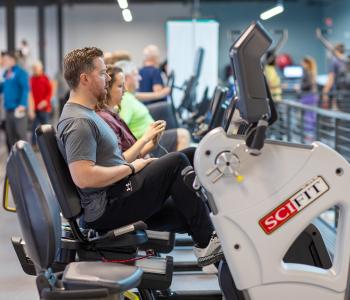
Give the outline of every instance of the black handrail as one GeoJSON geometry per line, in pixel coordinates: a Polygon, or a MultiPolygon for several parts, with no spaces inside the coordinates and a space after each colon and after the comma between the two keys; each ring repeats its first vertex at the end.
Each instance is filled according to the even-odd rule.
{"type": "Polygon", "coordinates": [[[279,120],[270,129],[267,136],[272,139],[283,140],[291,142],[304,143],[310,143],[314,141],[321,141],[334,149],[347,159],[350,161],[350,113],[340,111],[330,110],[314,106],[307,105],[291,100],[284,100],[280,102],[276,102],[276,106],[279,116],[279,120]]]}
{"type": "Polygon", "coordinates": [[[277,103],[278,107],[280,105],[285,105],[291,107],[298,108],[305,111],[309,111],[317,113],[317,114],[322,116],[336,119],[340,119],[344,121],[350,121],[350,114],[348,113],[326,109],[321,108],[313,106],[305,105],[295,101],[291,100],[284,100],[282,101],[277,103]]]}

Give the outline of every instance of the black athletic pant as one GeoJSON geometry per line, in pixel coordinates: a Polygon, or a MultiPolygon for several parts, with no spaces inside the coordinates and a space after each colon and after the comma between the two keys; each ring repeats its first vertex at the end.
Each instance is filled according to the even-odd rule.
{"type": "Polygon", "coordinates": [[[192,235],[194,242],[200,247],[204,247],[208,244],[213,230],[213,226],[210,219],[208,209],[204,202],[189,188],[185,185],[182,178],[181,171],[190,164],[186,156],[183,153],[175,152],[166,155],[154,161],[138,173],[111,186],[107,191],[107,195],[108,203],[104,214],[97,220],[88,224],[89,226],[98,230],[111,230],[140,220],[144,221],[149,225],[150,229],[179,232],[186,232],[192,235]],[[170,200],[168,196],[172,196],[170,200]]]}
{"type": "Polygon", "coordinates": [[[14,112],[14,110],[9,110],[11,111],[6,111],[6,124],[5,122],[6,130],[6,136],[7,144],[9,152],[14,144],[19,140],[27,140],[27,133],[28,119],[26,113],[24,117],[20,118],[16,118],[14,112]]]}

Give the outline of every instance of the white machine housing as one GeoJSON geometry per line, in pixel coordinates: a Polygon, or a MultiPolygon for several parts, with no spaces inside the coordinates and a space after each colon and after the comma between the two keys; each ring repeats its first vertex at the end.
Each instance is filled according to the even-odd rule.
{"type": "Polygon", "coordinates": [[[203,138],[196,151],[194,161],[195,170],[200,182],[209,195],[209,203],[212,210],[211,217],[217,233],[221,241],[225,257],[237,288],[243,291],[247,299],[256,300],[292,300],[299,299],[336,300],[345,299],[347,294],[350,251],[350,202],[347,193],[350,188],[350,164],[339,154],[324,144],[316,142],[309,146],[273,141],[266,141],[260,155],[256,156],[249,153],[244,141],[238,137],[228,137],[222,128],[215,128],[203,138]],[[336,205],[340,207],[340,212],[333,263],[332,267],[327,270],[316,267],[299,264],[284,263],[283,258],[291,245],[307,226],[322,213],[336,205]]]}

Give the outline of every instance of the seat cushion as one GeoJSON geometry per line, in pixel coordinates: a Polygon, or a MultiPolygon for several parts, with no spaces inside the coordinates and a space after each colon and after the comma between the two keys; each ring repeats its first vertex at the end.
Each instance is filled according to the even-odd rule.
{"type": "Polygon", "coordinates": [[[143,272],[140,268],[137,267],[113,263],[97,262],[73,262],[67,266],[64,272],[62,280],[65,287],[67,290],[94,288],[107,288],[110,293],[118,293],[137,287],[140,283],[143,272]]]}
{"type": "Polygon", "coordinates": [[[165,120],[167,125],[166,128],[167,130],[172,129],[174,129],[178,127],[175,113],[173,112],[170,104],[165,101],[161,101],[159,102],[153,103],[147,106],[153,119],[158,120],[165,120]]]}

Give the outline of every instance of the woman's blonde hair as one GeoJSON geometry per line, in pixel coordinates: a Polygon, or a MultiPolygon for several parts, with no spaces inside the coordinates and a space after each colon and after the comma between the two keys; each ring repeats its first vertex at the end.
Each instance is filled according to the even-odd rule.
{"type": "Polygon", "coordinates": [[[131,57],[129,53],[127,51],[119,50],[112,53],[108,53],[104,58],[105,64],[109,64],[113,65],[118,62],[123,60],[130,61],[131,61],[131,57]]]}
{"type": "Polygon", "coordinates": [[[111,78],[112,79],[108,82],[107,91],[107,95],[105,99],[99,99],[96,105],[96,109],[97,111],[102,110],[107,108],[109,101],[111,98],[111,94],[110,94],[112,87],[116,80],[116,75],[123,72],[124,71],[120,68],[115,66],[109,65],[107,65],[107,73],[111,78]]]}
{"type": "Polygon", "coordinates": [[[316,84],[317,72],[317,64],[314,58],[310,56],[307,56],[303,58],[303,62],[305,63],[305,66],[308,72],[310,73],[312,82],[314,84],[316,84]]]}

